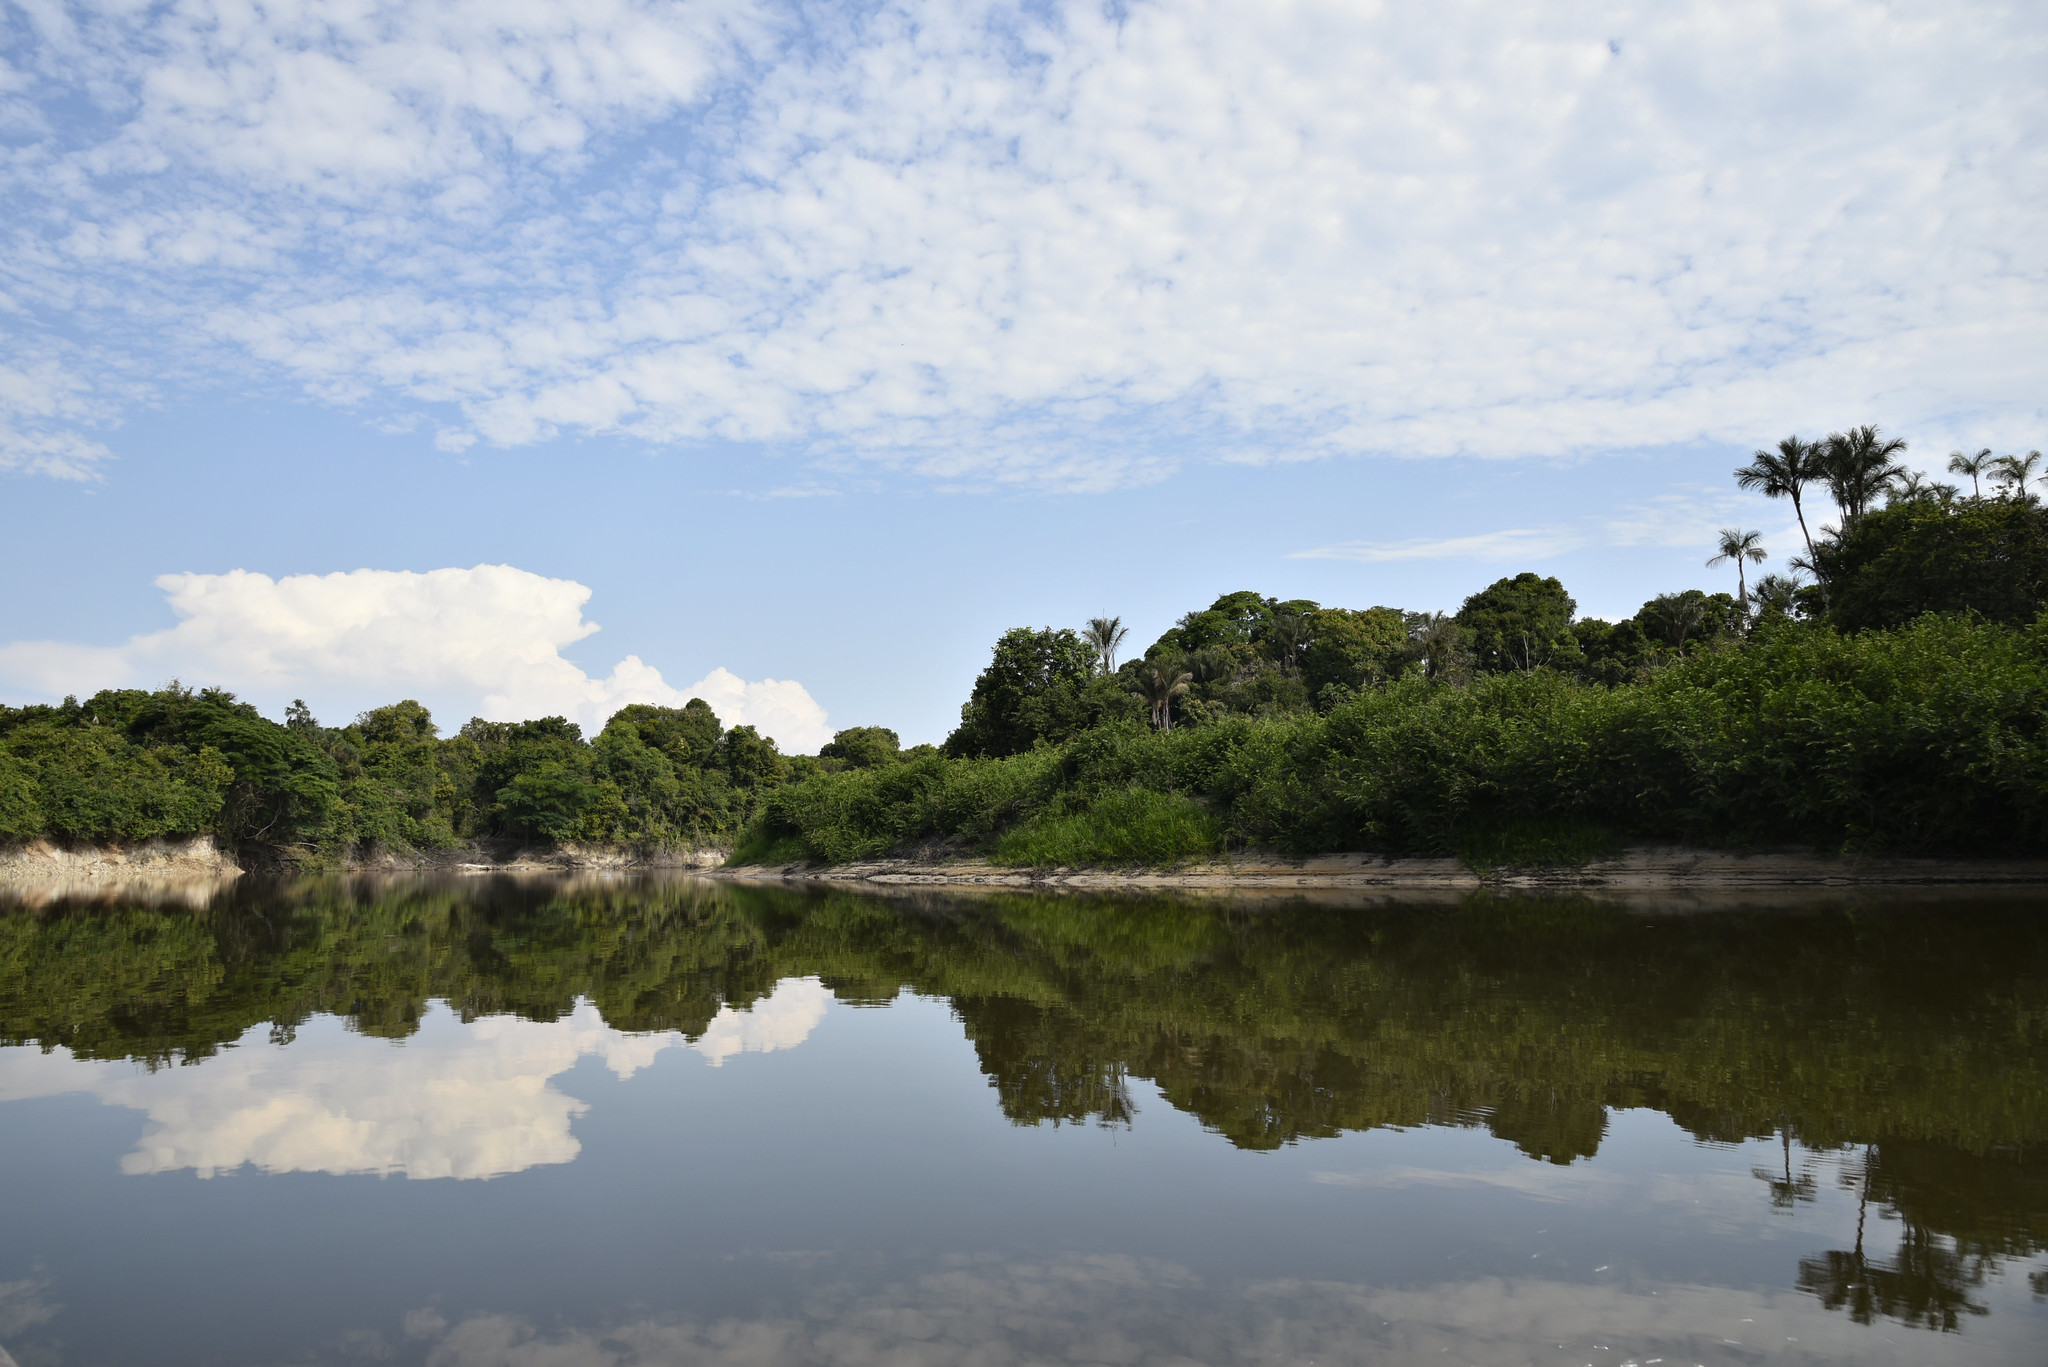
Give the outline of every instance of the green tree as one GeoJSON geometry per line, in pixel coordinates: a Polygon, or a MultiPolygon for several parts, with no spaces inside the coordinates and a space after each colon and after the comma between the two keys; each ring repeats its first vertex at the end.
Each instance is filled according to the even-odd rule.
{"type": "Polygon", "coordinates": [[[1118,686],[1096,674],[1097,650],[1071,630],[1015,628],[1005,633],[995,645],[990,663],[977,678],[968,702],[963,706],[961,724],[945,741],[945,753],[958,756],[1001,756],[1026,752],[1042,741],[1064,740],[1122,710],[1118,686]]]}
{"type": "Polygon", "coordinates": [[[1973,454],[1967,454],[1959,450],[1951,453],[1946,468],[1951,474],[1966,475],[1972,479],[1972,498],[1982,498],[1981,479],[1994,466],[1991,448],[1983,448],[1973,454]]]}
{"type": "Polygon", "coordinates": [[[1441,612],[1425,612],[1406,615],[1410,651],[1420,668],[1424,678],[1431,681],[1459,681],[1467,675],[1472,663],[1468,634],[1457,618],[1441,612]]]}
{"type": "Polygon", "coordinates": [[[1640,681],[1654,659],[1653,644],[1635,617],[1615,623],[1594,619],[1580,619],[1573,628],[1583,659],[1579,672],[1588,682],[1608,686],[1640,681]]]}
{"type": "Polygon", "coordinates": [[[1101,671],[1106,677],[1116,673],[1116,654],[1128,635],[1128,628],[1123,625],[1120,617],[1097,617],[1089,620],[1082,635],[1096,651],[1101,661],[1101,671]]]}
{"type": "Polygon", "coordinates": [[[789,772],[789,761],[781,755],[774,738],[762,736],[753,725],[741,725],[728,729],[720,744],[720,764],[734,787],[750,794],[771,788],[785,779],[789,772]]]}
{"type": "Polygon", "coordinates": [[[312,852],[331,842],[340,797],[339,774],[333,762],[303,735],[263,718],[252,706],[219,689],[190,690],[173,683],[155,692],[112,691],[97,695],[84,706],[91,711],[125,719],[127,735],[146,746],[171,746],[191,750],[212,749],[226,761],[233,775],[222,800],[215,830],[232,845],[312,852]]]}
{"type": "Polygon", "coordinates": [[[1775,573],[1760,577],[1753,594],[1760,616],[1788,618],[1797,615],[1800,591],[1805,587],[1797,576],[1775,573]]]}
{"type": "Polygon", "coordinates": [[[1895,626],[1926,612],[1975,612],[1992,621],[2018,625],[2032,621],[2048,599],[2048,511],[2027,502],[2003,499],[1945,505],[1925,502],[1896,505],[1867,515],[1834,545],[1821,547],[1831,585],[1830,620],[1846,631],[1895,626]]]}
{"type": "Polygon", "coordinates": [[[2027,487],[2034,479],[2042,464],[2043,458],[2041,451],[2035,450],[2022,455],[2007,455],[1999,457],[1993,464],[1992,479],[1999,486],[2003,496],[2024,501],[2032,497],[2027,487]]]}
{"type": "Polygon", "coordinates": [[[1162,657],[1152,657],[1139,668],[1136,696],[1149,706],[1152,727],[1161,731],[1170,731],[1172,727],[1172,706],[1175,700],[1188,693],[1193,679],[1193,673],[1181,668],[1178,660],[1162,657]]]}
{"type": "Polygon", "coordinates": [[[855,727],[837,731],[832,740],[820,749],[820,757],[840,760],[851,768],[872,768],[897,763],[901,752],[900,738],[894,730],[882,727],[855,727]]]}
{"type": "Polygon", "coordinates": [[[616,723],[633,725],[645,743],[663,752],[673,765],[700,768],[714,764],[723,730],[716,713],[701,699],[693,698],[681,709],[645,704],[631,704],[615,713],[608,724],[616,723]]]}
{"type": "Polygon", "coordinates": [[[1710,595],[1695,588],[1675,594],[1660,595],[1644,604],[1636,617],[1645,638],[1677,655],[1684,655],[1693,644],[1734,634],[1743,620],[1741,610],[1735,599],[1724,593],[1710,595]]]}
{"type": "Polygon", "coordinates": [[[1301,662],[1303,680],[1311,696],[1320,697],[1327,688],[1354,690],[1376,686],[1395,676],[1406,661],[1409,642],[1407,622],[1398,609],[1375,607],[1363,610],[1321,609],[1308,616],[1310,639],[1301,662]]]}
{"type": "Polygon", "coordinates": [[[599,795],[584,770],[561,758],[548,758],[515,774],[510,782],[494,794],[504,828],[511,833],[562,841],[577,836],[586,812],[599,795]]]}
{"type": "Polygon", "coordinates": [[[1828,477],[1825,446],[1821,443],[1807,442],[1793,435],[1781,440],[1776,451],[1756,450],[1749,466],[1738,468],[1734,473],[1739,487],[1761,493],[1770,498],[1788,497],[1791,501],[1811,560],[1814,542],[1803,516],[1803,492],[1809,485],[1825,482],[1828,477]]]}
{"type": "Polygon", "coordinates": [[[1511,578],[1504,578],[1466,599],[1456,619],[1466,636],[1477,668],[1484,672],[1526,671],[1549,665],[1565,667],[1579,664],[1579,649],[1571,627],[1577,606],[1557,579],[1524,572],[1511,578]]]}
{"type": "Polygon", "coordinates": [[[1909,448],[1903,439],[1883,437],[1878,426],[1864,425],[1828,436],[1822,458],[1830,489],[1841,513],[1841,529],[1845,534],[1869,509],[1879,495],[1905,472],[1896,459],[1909,448]]]}
{"type": "Polygon", "coordinates": [[[1739,528],[1724,528],[1719,532],[1718,552],[1705,563],[1709,567],[1732,560],[1738,569],[1738,602],[1742,616],[1746,618],[1749,613],[1749,596],[1746,583],[1745,562],[1761,563],[1769,557],[1761,542],[1761,533],[1754,531],[1745,531],[1739,528]]]}

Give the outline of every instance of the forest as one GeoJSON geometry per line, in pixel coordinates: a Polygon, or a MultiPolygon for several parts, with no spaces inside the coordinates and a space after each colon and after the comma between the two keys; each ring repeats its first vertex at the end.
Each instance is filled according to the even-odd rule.
{"type": "Polygon", "coordinates": [[[1792,507],[1804,542],[1790,575],[1747,576],[1766,557],[1757,532],[1728,528],[1711,563],[1728,565],[1736,592],[1660,593],[1620,622],[1585,618],[1560,580],[1524,571],[1472,593],[1455,613],[1336,607],[1234,591],[1186,615],[1131,659],[1119,619],[1004,632],[943,745],[907,747],[885,726],[843,729],[817,756],[788,756],[750,726],[725,727],[707,705],[625,707],[591,738],[563,718],[469,723],[445,737],[424,707],[406,700],[328,727],[296,704],[280,725],[220,689],[113,690],[59,705],[0,708],[0,838],[102,843],[209,833],[254,862],[325,863],[502,842],[729,848],[743,862],[972,855],[1028,866],[1157,864],[1259,848],[1300,855],[1345,850],[1453,855],[1475,864],[1580,861],[1633,840],[1873,851],[2010,854],[2048,850],[2048,511],[2041,507],[2042,457],[1955,453],[1948,468],[1971,486],[1931,482],[1898,462],[1905,444],[1865,426],[1813,442],[1791,436],[1735,472],[1738,483],[1792,507]]]}

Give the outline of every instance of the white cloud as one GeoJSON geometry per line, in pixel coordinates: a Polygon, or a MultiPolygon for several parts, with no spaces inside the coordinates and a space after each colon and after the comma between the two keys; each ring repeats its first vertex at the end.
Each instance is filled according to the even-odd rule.
{"type": "Polygon", "coordinates": [[[1190,451],[1265,460],[1346,450],[1502,456],[1739,441],[1875,418],[1931,444],[2038,444],[2037,377],[2048,359],[2048,38],[2027,6],[1872,0],[1392,5],[1143,0],[1124,6],[904,0],[856,11],[787,5],[309,2],[256,8],[209,3],[103,12],[37,7],[12,100],[47,131],[6,162],[16,292],[42,318],[89,316],[149,347],[193,346],[227,365],[274,367],[326,398],[457,405],[468,436],[513,445],[568,431],[764,441],[824,458],[869,457],[950,485],[1012,479],[1087,489],[1159,477],[1190,451]],[[83,93],[102,104],[100,123],[65,114],[83,93]]]}
{"type": "Polygon", "coordinates": [[[1367,563],[1452,559],[1484,561],[1537,560],[1575,550],[1587,544],[1585,535],[1562,527],[1537,529],[1512,529],[1448,538],[1426,538],[1389,542],[1348,542],[1292,553],[1289,558],[1349,561],[1367,563]]]}
{"type": "MultiPolygon", "coordinates": [[[[1441,538],[1417,538],[1386,542],[1342,542],[1290,553],[1290,559],[1332,560],[1371,564],[1412,561],[1455,560],[1482,563],[1530,563],[1589,548],[1646,546],[1699,550],[1704,558],[1716,549],[1719,530],[1729,526],[1757,527],[1759,512],[1765,512],[1765,546],[1780,561],[1805,551],[1797,522],[1781,518],[1785,505],[1762,505],[1753,497],[1716,490],[1691,488],[1625,505],[1613,516],[1572,525],[1507,529],[1441,538]]],[[[1816,535],[1823,526],[1824,509],[1810,505],[1807,516],[1816,535]]]]}
{"type": "Polygon", "coordinates": [[[824,709],[794,680],[744,681],[721,667],[687,689],[670,686],[655,667],[629,654],[605,677],[592,677],[560,652],[598,630],[581,615],[591,589],[506,565],[424,572],[366,570],[275,578],[248,571],[164,575],[156,581],[181,621],[169,630],[137,636],[117,648],[48,641],[0,644],[0,679],[45,696],[157,682],[172,675],[276,695],[379,691],[472,699],[487,719],[508,720],[562,714],[594,731],[618,708],[637,702],[676,706],[701,696],[727,725],[752,724],[793,752],[813,751],[832,735],[824,709]]]}
{"type": "Polygon", "coordinates": [[[65,1049],[0,1048],[0,1101],[85,1092],[105,1103],[146,1112],[149,1124],[120,1169],[132,1175],[191,1170],[206,1178],[251,1165],[264,1172],[374,1173],[422,1178],[486,1179],[574,1159],[581,1149],[571,1125],[589,1106],[556,1089],[551,1080],[585,1057],[596,1057],[619,1078],[629,1078],[669,1047],[691,1047],[717,1067],[735,1054],[789,1049],[801,1044],[825,1014],[831,996],[816,978],[786,980],[749,1010],[722,1009],[702,1038],[692,1041],[677,1033],[625,1034],[606,1026],[594,1005],[582,1001],[567,1017],[547,1024],[498,1015],[465,1024],[443,1004],[428,1010],[418,1032],[401,1043],[361,1036],[329,1016],[308,1023],[285,1050],[265,1043],[266,1027],[255,1028],[235,1046],[192,1066],[141,1072],[129,1063],[76,1060],[65,1049]]]}
{"type": "Polygon", "coordinates": [[[690,1047],[707,1059],[712,1067],[720,1067],[727,1059],[743,1053],[771,1052],[792,1049],[804,1042],[825,1016],[832,999],[830,993],[817,978],[782,980],[771,995],[742,1010],[724,1006],[690,1047]]]}
{"type": "Polygon", "coordinates": [[[93,398],[85,381],[71,369],[49,357],[21,358],[14,365],[0,359],[0,473],[17,472],[81,481],[99,478],[98,466],[111,455],[105,446],[83,432],[106,421],[107,407],[93,398]]]}

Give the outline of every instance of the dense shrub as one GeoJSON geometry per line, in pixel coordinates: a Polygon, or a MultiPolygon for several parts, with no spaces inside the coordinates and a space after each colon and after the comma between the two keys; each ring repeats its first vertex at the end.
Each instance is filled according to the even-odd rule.
{"type": "Polygon", "coordinates": [[[1203,813],[1213,836],[1183,838],[1169,858],[1202,852],[1205,840],[1307,853],[1357,849],[1504,858],[1518,850],[1591,851],[1604,841],[1659,838],[1729,846],[1801,845],[1850,850],[2038,851],[2048,847],[2048,619],[2022,630],[1964,618],[1925,617],[1897,631],[1844,635],[1825,627],[1776,621],[1740,645],[1695,655],[1633,684],[1601,688],[1547,670],[1480,676],[1464,687],[1410,677],[1354,696],[1325,715],[1238,717],[1157,734],[1130,724],[1102,726],[1063,744],[1000,760],[931,759],[890,769],[816,776],[771,794],[741,854],[838,861],[925,846],[987,849],[1008,860],[1125,862],[1162,812],[1203,813]]]}
{"type": "Polygon", "coordinates": [[[593,742],[562,717],[506,724],[474,720],[453,737],[440,738],[428,710],[411,700],[366,712],[346,727],[326,728],[296,703],[281,726],[224,692],[172,686],[155,691],[113,690],[57,707],[0,708],[0,838],[113,841],[208,833],[244,850],[313,858],[368,849],[423,850],[486,837],[649,844],[697,843],[726,837],[751,815],[762,796],[790,777],[793,762],[749,726],[724,730],[701,700],[679,710],[639,705],[622,710],[593,742]]]}
{"type": "Polygon", "coordinates": [[[1907,499],[1858,519],[1842,539],[1821,544],[1817,560],[1827,579],[1828,617],[1845,631],[1894,627],[1927,612],[1974,612],[1993,621],[2019,626],[2032,620],[2048,597],[2048,512],[2030,499],[2002,498],[1953,502],[1907,499]]]}

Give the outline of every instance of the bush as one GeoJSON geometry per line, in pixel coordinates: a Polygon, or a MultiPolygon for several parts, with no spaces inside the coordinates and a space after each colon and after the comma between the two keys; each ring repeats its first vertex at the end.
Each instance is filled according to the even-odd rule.
{"type": "Polygon", "coordinates": [[[932,845],[989,850],[1007,862],[1089,863],[1176,858],[1254,844],[1300,855],[1344,850],[1459,855],[1475,863],[1580,862],[1624,839],[1675,840],[1726,847],[1802,845],[1827,849],[2015,853],[2048,850],[2048,618],[2023,631],[1966,618],[1928,616],[1895,631],[1844,635],[1824,626],[1776,621],[1744,642],[1707,650],[1628,685],[1595,686],[1546,670],[1480,676],[1465,688],[1412,676],[1356,694],[1323,716],[1236,717],[1162,734],[1119,723],[1095,728],[1064,744],[997,761],[930,758],[889,769],[822,775],[772,793],[748,845],[833,862],[932,845]]]}
{"type": "Polygon", "coordinates": [[[1132,788],[1105,794],[1079,812],[1045,813],[1006,833],[996,842],[993,858],[999,864],[1038,866],[1167,865],[1219,850],[1222,824],[1193,800],[1182,795],[1132,788]]]}

